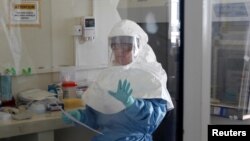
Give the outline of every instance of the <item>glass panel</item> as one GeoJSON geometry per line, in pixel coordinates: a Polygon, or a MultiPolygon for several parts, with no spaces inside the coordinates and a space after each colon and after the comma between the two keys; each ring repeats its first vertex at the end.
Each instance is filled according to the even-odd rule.
{"type": "Polygon", "coordinates": [[[174,141],[182,139],[180,136],[176,137],[176,133],[179,129],[182,133],[182,129],[177,128],[178,121],[176,119],[179,114],[179,110],[178,103],[180,93],[178,84],[179,78],[178,66],[180,62],[179,61],[179,57],[180,57],[178,53],[180,38],[179,30],[180,26],[179,15],[179,0],[139,0],[135,1],[125,0],[120,0],[117,9],[122,19],[129,19],[134,21],[138,23],[144,30],[148,34],[149,40],[148,44],[151,46],[156,55],[157,60],[161,63],[168,75],[167,87],[170,93],[175,104],[175,110],[167,116],[154,134],[154,140],[169,141],[174,141]]]}
{"type": "Polygon", "coordinates": [[[50,13],[51,11],[49,5],[51,4],[48,2],[42,2],[39,0],[28,1],[18,0],[2,0],[0,3],[0,67],[0,73],[7,73],[7,71],[11,74],[21,74],[25,72],[29,73],[30,69],[33,73],[40,72],[44,72],[51,71],[52,66],[51,49],[51,24],[50,20],[51,18],[50,13]],[[47,6],[41,6],[45,4],[47,6]],[[40,28],[45,27],[47,28],[40,28]]]}
{"type": "Polygon", "coordinates": [[[249,87],[249,71],[250,67],[249,60],[249,32],[249,19],[250,1],[220,1],[218,0],[213,2],[212,9],[213,14],[212,27],[212,75],[211,84],[212,89],[211,98],[211,114],[214,115],[231,119],[235,119],[244,120],[250,118],[249,87]]]}

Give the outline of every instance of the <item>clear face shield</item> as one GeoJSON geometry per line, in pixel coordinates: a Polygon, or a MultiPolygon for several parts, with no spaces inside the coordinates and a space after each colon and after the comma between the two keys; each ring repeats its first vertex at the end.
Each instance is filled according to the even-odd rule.
{"type": "Polygon", "coordinates": [[[131,36],[115,36],[113,37],[109,37],[109,50],[110,48],[109,54],[110,60],[110,64],[116,66],[123,65],[127,65],[134,61],[137,55],[139,47],[138,42],[139,42],[138,38],[131,36]]]}

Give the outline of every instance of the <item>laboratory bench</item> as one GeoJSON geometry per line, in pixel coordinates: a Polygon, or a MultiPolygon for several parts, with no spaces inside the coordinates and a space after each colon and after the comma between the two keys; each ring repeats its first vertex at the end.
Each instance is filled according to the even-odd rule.
{"type": "Polygon", "coordinates": [[[88,141],[94,134],[90,131],[83,127],[74,127],[71,125],[67,125],[63,123],[60,117],[61,117],[61,112],[57,111],[55,112],[49,112],[44,114],[32,115],[32,119],[22,120],[12,120],[14,119],[6,120],[1,120],[0,123],[0,141],[19,141],[23,140],[28,141],[68,141],[73,139],[76,140],[83,140],[88,141]]]}
{"type": "Polygon", "coordinates": [[[34,115],[33,114],[31,119],[21,120],[15,120],[11,119],[7,120],[1,120],[0,123],[0,140],[14,137],[15,136],[25,135],[32,134],[37,135],[37,140],[40,141],[40,140],[53,141],[54,137],[54,130],[59,129],[65,128],[69,127],[69,125],[65,125],[61,120],[60,118],[61,112],[47,112],[49,113],[34,115]]]}

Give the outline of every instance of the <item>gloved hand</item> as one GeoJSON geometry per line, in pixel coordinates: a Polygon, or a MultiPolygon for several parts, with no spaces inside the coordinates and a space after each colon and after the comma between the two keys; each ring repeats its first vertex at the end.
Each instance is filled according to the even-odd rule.
{"type": "MultiPolygon", "coordinates": [[[[81,116],[80,111],[76,110],[72,111],[69,111],[68,114],[69,114],[75,118],[75,119],[79,121],[81,118],[81,116]]],[[[62,119],[64,123],[69,124],[73,124],[71,123],[75,122],[68,117],[66,116],[68,115],[62,114],[61,116],[61,120],[62,119]]]]}
{"type": "Polygon", "coordinates": [[[123,84],[121,80],[119,80],[117,91],[118,92],[108,91],[108,93],[112,96],[116,98],[116,99],[120,101],[127,107],[128,107],[133,104],[135,100],[134,99],[131,95],[133,90],[131,89],[130,88],[130,83],[125,80],[124,80],[123,84]]]}

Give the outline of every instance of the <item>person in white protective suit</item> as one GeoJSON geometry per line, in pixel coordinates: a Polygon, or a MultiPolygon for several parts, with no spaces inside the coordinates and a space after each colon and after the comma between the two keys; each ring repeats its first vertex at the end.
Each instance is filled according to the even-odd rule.
{"type": "MultiPolygon", "coordinates": [[[[148,36],[135,22],[128,20],[122,20],[113,27],[108,37],[110,50],[109,54],[110,60],[110,65],[107,69],[103,70],[97,78],[84,94],[83,98],[87,108],[68,112],[71,115],[81,122],[85,124],[104,133],[93,137],[92,141],[152,141],[152,134],[161,122],[167,112],[174,108],[170,95],[166,87],[167,77],[166,73],[159,62],[157,62],[154,52],[148,44],[148,36]]],[[[76,123],[62,113],[62,118],[65,123],[76,123]]]]}

